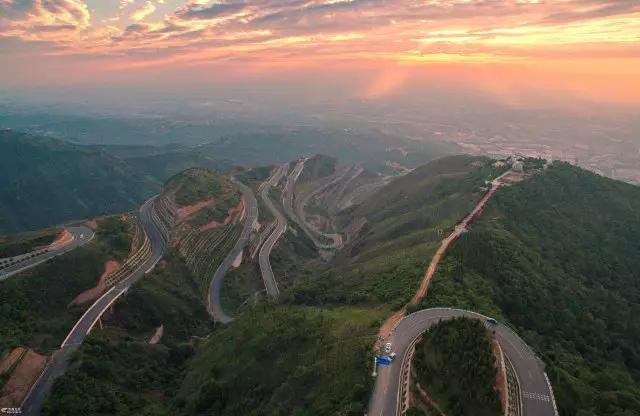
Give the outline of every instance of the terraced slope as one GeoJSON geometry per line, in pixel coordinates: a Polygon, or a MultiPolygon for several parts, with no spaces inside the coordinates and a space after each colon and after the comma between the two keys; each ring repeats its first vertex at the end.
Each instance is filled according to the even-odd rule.
{"type": "Polygon", "coordinates": [[[168,225],[171,229],[172,243],[185,262],[190,271],[199,279],[201,289],[204,296],[210,283],[210,279],[226,254],[231,250],[238,238],[242,228],[240,224],[244,214],[244,206],[236,186],[226,177],[207,169],[193,168],[182,172],[168,180],[160,197],[163,203],[168,225]]]}

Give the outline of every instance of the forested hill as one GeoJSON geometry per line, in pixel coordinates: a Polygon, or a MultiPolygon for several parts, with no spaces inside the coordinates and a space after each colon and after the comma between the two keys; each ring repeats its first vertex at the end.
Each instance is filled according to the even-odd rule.
{"type": "Polygon", "coordinates": [[[0,133],[0,215],[0,234],[43,227],[73,219],[90,217],[105,213],[120,212],[130,209],[160,189],[160,182],[142,173],[133,165],[98,150],[85,147],[50,138],[30,135],[2,129],[0,133]]]}
{"type": "Polygon", "coordinates": [[[453,245],[438,270],[423,306],[441,305],[462,307],[502,317],[514,324],[527,341],[537,349],[546,361],[561,415],[640,415],[640,251],[640,188],[605,178],[567,164],[556,162],[543,174],[500,190],[470,230],[453,245]]]}

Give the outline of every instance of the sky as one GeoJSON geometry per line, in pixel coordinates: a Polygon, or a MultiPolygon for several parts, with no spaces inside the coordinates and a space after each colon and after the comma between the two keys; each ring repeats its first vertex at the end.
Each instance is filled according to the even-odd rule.
{"type": "Polygon", "coordinates": [[[579,100],[610,105],[640,105],[640,0],[237,0],[219,1],[189,0],[0,0],[0,86],[14,89],[72,85],[85,87],[111,85],[153,89],[191,84],[211,86],[252,85],[265,89],[326,88],[348,98],[383,100],[399,91],[423,93],[431,86],[474,89],[506,104],[518,105],[525,101],[564,102],[579,100]]]}

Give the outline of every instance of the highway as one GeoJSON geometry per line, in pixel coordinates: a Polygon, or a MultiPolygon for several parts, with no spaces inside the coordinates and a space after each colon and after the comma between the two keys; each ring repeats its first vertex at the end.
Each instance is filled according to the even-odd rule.
{"type": "Polygon", "coordinates": [[[279,239],[285,232],[287,228],[287,222],[284,216],[273,204],[268,195],[271,187],[277,185],[285,174],[287,165],[281,165],[267,183],[265,183],[261,191],[261,197],[268,209],[276,219],[276,227],[268,237],[260,249],[259,254],[259,264],[261,273],[267,293],[274,299],[278,299],[279,295],[278,285],[273,272],[270,261],[270,255],[273,248],[279,239]]]}
{"type": "Polygon", "coordinates": [[[49,260],[55,257],[66,253],[91,241],[95,235],[93,230],[85,226],[66,227],[66,229],[72,236],[71,242],[67,244],[51,247],[49,251],[38,250],[36,255],[30,258],[30,255],[36,252],[28,253],[22,256],[14,256],[17,257],[25,257],[18,262],[0,270],[0,281],[4,280],[15,274],[25,271],[49,260]]]}
{"type": "MultiPolygon", "coordinates": [[[[378,366],[378,373],[372,398],[369,405],[368,416],[393,416],[401,414],[401,386],[404,381],[405,375],[402,369],[403,359],[413,341],[433,325],[442,320],[450,319],[454,317],[465,317],[483,320],[486,326],[494,330],[496,338],[505,354],[512,363],[519,382],[522,407],[522,416],[557,416],[553,394],[541,362],[523,340],[510,329],[502,324],[493,325],[486,322],[487,317],[473,312],[446,308],[435,308],[422,310],[407,316],[397,324],[385,342],[391,342],[393,351],[397,353],[397,358],[391,366],[378,366]]],[[[450,353],[455,354],[455,350],[450,353]]]]}
{"type": "Polygon", "coordinates": [[[220,302],[220,292],[225,274],[244,249],[248,241],[258,215],[257,202],[252,190],[238,181],[234,180],[234,182],[241,190],[245,208],[245,219],[243,229],[239,238],[234,246],[221,263],[216,270],[211,280],[209,288],[208,306],[207,310],[215,322],[228,323],[234,319],[226,314],[223,309],[220,302]]]}
{"type": "Polygon", "coordinates": [[[156,197],[152,197],[141,206],[139,218],[144,231],[151,242],[151,256],[147,259],[127,277],[114,286],[90,306],[71,330],[63,342],[60,349],[54,352],[45,369],[30,391],[22,406],[22,413],[26,415],[39,415],[43,405],[51,389],[56,378],[64,372],[73,353],[77,350],[100,317],[110,306],[134,284],[144,277],[147,272],[151,271],[164,254],[169,238],[161,232],[162,228],[154,221],[152,216],[153,204],[156,197]]]}

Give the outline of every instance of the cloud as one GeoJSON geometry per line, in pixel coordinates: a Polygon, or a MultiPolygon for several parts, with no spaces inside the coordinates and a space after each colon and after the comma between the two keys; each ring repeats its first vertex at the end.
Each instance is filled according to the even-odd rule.
{"type": "Polygon", "coordinates": [[[156,10],[156,6],[152,2],[148,0],[144,4],[143,6],[137,9],[130,14],[130,19],[137,22],[142,20],[146,17],[151,14],[156,10]]]}
{"type": "Polygon", "coordinates": [[[222,3],[214,3],[208,6],[195,2],[189,2],[175,12],[175,16],[181,19],[188,20],[208,19],[212,19],[240,11],[247,6],[244,2],[222,3]]]}
{"type": "Polygon", "coordinates": [[[37,40],[46,40],[47,33],[51,36],[62,31],[82,30],[90,26],[90,14],[85,3],[79,0],[0,0],[0,36],[17,36],[24,39],[37,40]]]}
{"type": "MultiPolygon", "coordinates": [[[[605,55],[606,45],[639,44],[640,20],[635,12],[640,8],[638,0],[570,0],[556,1],[522,0],[186,0],[172,10],[160,0],[120,0],[120,17],[129,16],[132,24],[126,27],[109,25],[109,19],[94,19],[91,26],[87,9],[82,0],[0,0],[0,36],[12,36],[31,41],[50,41],[73,54],[89,56],[145,56],[155,53],[187,62],[224,57],[230,60],[284,60],[295,57],[302,59],[376,59],[423,62],[432,57],[437,60],[452,56],[456,59],[543,59],[548,56],[566,54],[586,56],[592,51],[605,55]]],[[[609,48],[617,54],[631,54],[630,49],[609,48]]]]}
{"type": "Polygon", "coordinates": [[[577,6],[583,6],[576,9],[569,9],[560,11],[550,14],[541,21],[547,23],[567,23],[592,19],[601,18],[640,11],[640,0],[615,0],[611,1],[601,0],[580,0],[573,3],[577,6]]]}

